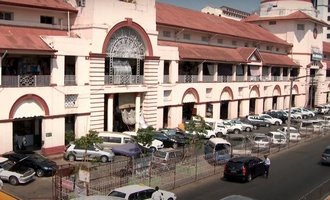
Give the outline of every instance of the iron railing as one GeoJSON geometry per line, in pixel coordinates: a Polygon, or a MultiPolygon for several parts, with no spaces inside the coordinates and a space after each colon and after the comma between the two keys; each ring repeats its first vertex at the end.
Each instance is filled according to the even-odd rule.
{"type": "Polygon", "coordinates": [[[144,75],[105,75],[105,84],[120,85],[130,85],[139,84],[143,84],[144,75]]]}
{"type": "Polygon", "coordinates": [[[4,87],[36,87],[49,86],[50,84],[50,75],[3,75],[1,81],[2,79],[1,84],[4,87]]]}

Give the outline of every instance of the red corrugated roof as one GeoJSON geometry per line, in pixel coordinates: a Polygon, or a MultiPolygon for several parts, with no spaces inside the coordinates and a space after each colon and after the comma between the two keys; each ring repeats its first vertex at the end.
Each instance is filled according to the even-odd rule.
{"type": "Polygon", "coordinates": [[[248,17],[244,19],[242,19],[242,21],[249,22],[268,21],[273,20],[305,20],[312,21],[312,22],[320,24],[324,26],[328,26],[330,25],[321,20],[314,18],[299,10],[295,12],[285,16],[279,16],[265,17],[261,17],[255,14],[248,17]]]}
{"type": "Polygon", "coordinates": [[[182,28],[207,32],[211,34],[218,34],[225,35],[233,37],[237,37],[257,41],[261,41],[291,46],[290,44],[283,40],[277,37],[273,34],[266,30],[256,25],[239,21],[229,19],[208,14],[203,13],[198,11],[194,11],[189,9],[175,6],[167,4],[156,2],[156,21],[158,25],[172,26],[182,28]]]}
{"type": "Polygon", "coordinates": [[[296,67],[300,67],[299,65],[294,62],[293,61],[293,60],[286,55],[282,54],[277,54],[262,52],[260,52],[260,54],[262,58],[263,65],[277,66],[286,67],[284,66],[296,67]]]}
{"type": "Polygon", "coordinates": [[[47,9],[54,10],[65,11],[78,12],[72,5],[68,3],[64,0],[0,0],[0,4],[16,6],[29,7],[34,8],[47,9]]]}
{"type": "Polygon", "coordinates": [[[245,59],[242,58],[242,57],[237,50],[238,49],[219,47],[202,45],[186,43],[182,43],[167,41],[158,41],[158,45],[163,46],[171,46],[178,47],[180,59],[185,60],[201,60],[216,61],[221,62],[242,63],[246,63],[245,59]]]}
{"type": "Polygon", "coordinates": [[[260,59],[260,55],[257,49],[256,48],[248,47],[241,47],[237,48],[238,51],[243,58],[247,61],[249,61],[249,60],[251,56],[254,52],[257,52],[258,55],[257,56],[258,59],[260,59]]]}
{"type": "Polygon", "coordinates": [[[20,27],[8,26],[0,25],[0,50],[19,50],[30,51],[28,50],[37,51],[48,51],[53,52],[55,51],[46,44],[41,38],[41,36],[45,36],[49,35],[54,36],[67,36],[67,31],[47,29],[27,27],[20,27]]]}
{"type": "Polygon", "coordinates": [[[323,52],[326,53],[330,53],[330,43],[328,42],[323,42],[323,52]]]}

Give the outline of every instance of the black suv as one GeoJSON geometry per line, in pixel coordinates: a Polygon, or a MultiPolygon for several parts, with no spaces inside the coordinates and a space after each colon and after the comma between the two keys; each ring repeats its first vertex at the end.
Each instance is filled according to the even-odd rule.
{"type": "Polygon", "coordinates": [[[288,119],[288,117],[286,113],[282,111],[268,111],[264,113],[267,114],[274,118],[276,118],[281,119],[283,123],[286,123],[288,119]]]}
{"type": "Polygon", "coordinates": [[[265,172],[264,161],[257,157],[253,156],[244,156],[242,157],[235,157],[229,160],[226,164],[224,170],[224,174],[223,178],[226,179],[238,179],[244,181],[249,182],[255,177],[264,175],[265,172]]]}
{"type": "Polygon", "coordinates": [[[246,120],[251,124],[252,124],[254,129],[258,129],[257,128],[262,126],[265,127],[270,127],[271,125],[271,123],[264,118],[260,116],[256,115],[248,115],[247,117],[246,115],[246,120]]]}

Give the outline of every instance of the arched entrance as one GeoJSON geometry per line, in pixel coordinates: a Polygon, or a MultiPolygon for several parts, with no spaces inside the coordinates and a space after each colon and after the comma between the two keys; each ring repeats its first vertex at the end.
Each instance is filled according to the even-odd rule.
{"type": "Polygon", "coordinates": [[[259,89],[257,85],[255,85],[250,89],[250,93],[249,98],[250,98],[249,105],[249,114],[253,114],[258,113],[257,108],[257,98],[261,97],[260,96],[260,94],[259,89]]]}
{"type": "Polygon", "coordinates": [[[32,94],[28,94],[23,96],[16,101],[12,107],[9,116],[10,119],[13,119],[13,150],[40,150],[42,146],[42,122],[43,116],[49,115],[49,110],[47,105],[45,101],[40,97],[32,94]]]}
{"type": "Polygon", "coordinates": [[[197,110],[195,107],[195,103],[198,103],[199,101],[199,96],[197,92],[194,88],[190,88],[184,93],[182,101],[183,104],[182,115],[183,122],[192,119],[192,115],[193,116],[197,114],[197,110]]]}
{"type": "Polygon", "coordinates": [[[230,87],[225,87],[222,92],[220,98],[221,102],[219,103],[221,104],[220,109],[220,119],[228,119],[229,115],[229,104],[231,99],[232,101],[233,97],[233,93],[230,87]]]}
{"type": "Polygon", "coordinates": [[[277,84],[274,88],[272,95],[273,96],[272,101],[272,109],[276,110],[277,109],[281,109],[280,106],[282,106],[282,102],[279,102],[280,99],[279,98],[281,95],[281,90],[279,86],[277,84]]]}

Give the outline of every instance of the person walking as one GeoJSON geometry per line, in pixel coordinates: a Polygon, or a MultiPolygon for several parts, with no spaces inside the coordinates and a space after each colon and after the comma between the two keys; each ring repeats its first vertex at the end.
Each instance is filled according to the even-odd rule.
{"type": "Polygon", "coordinates": [[[156,185],[155,190],[152,194],[151,199],[154,200],[163,200],[162,196],[163,194],[159,191],[159,187],[157,186],[156,185]]]}
{"type": "Polygon", "coordinates": [[[264,155],[264,160],[265,158],[264,162],[265,172],[265,176],[267,179],[269,175],[269,171],[270,165],[271,163],[269,158],[268,155],[264,155]]]}

